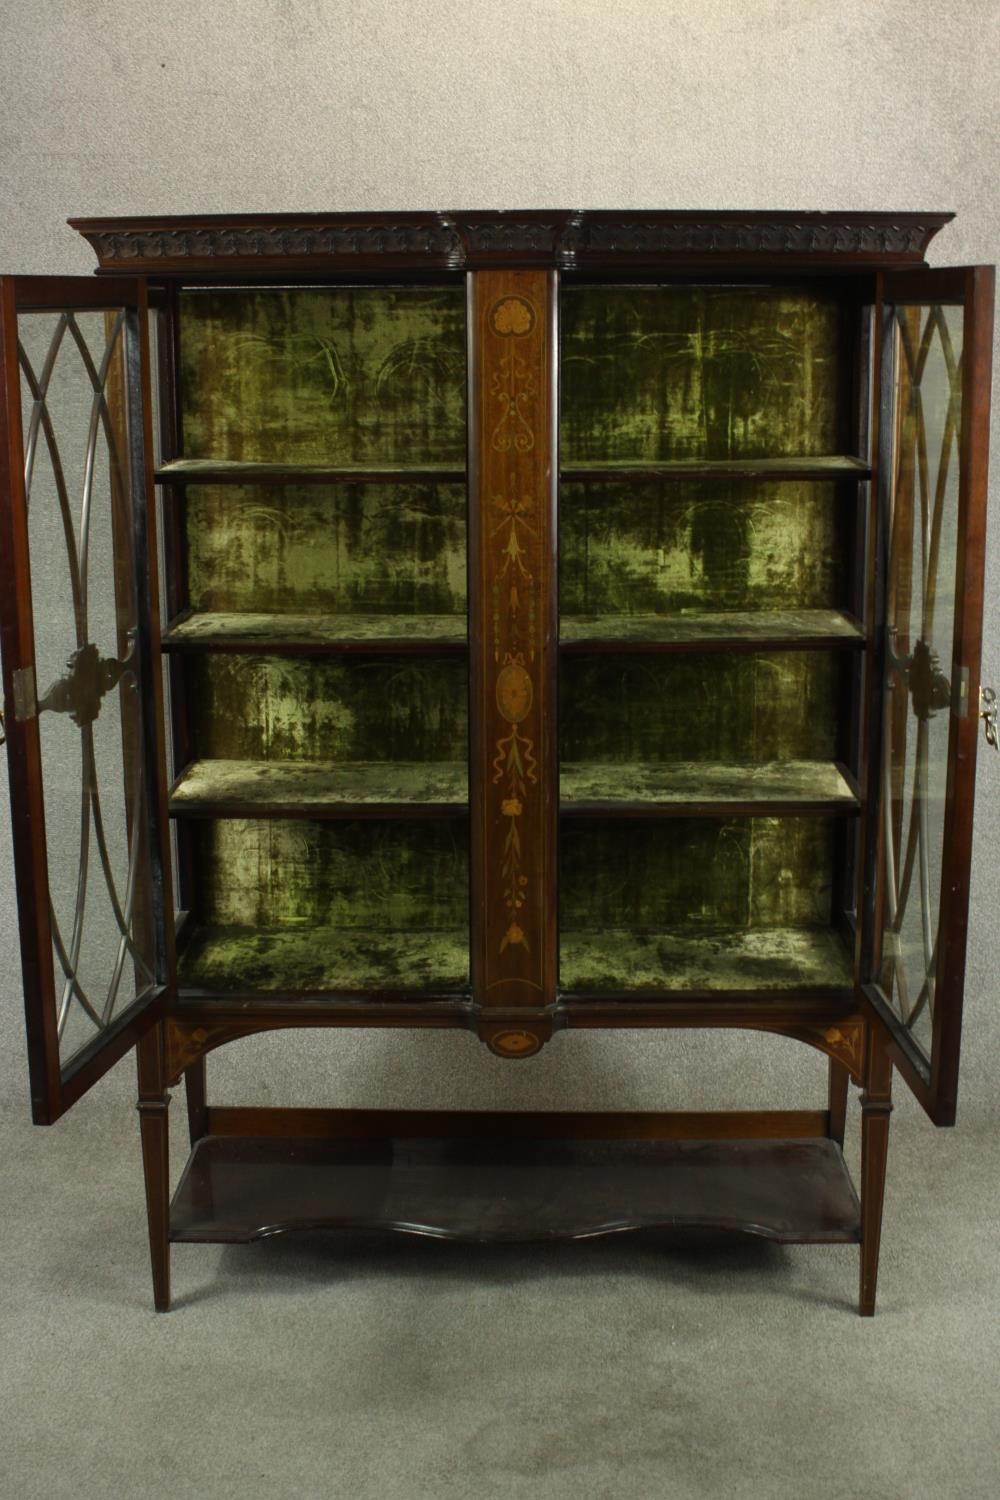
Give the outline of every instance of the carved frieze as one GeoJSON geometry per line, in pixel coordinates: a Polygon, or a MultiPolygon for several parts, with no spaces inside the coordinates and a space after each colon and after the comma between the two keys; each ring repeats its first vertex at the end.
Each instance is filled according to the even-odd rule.
{"type": "Polygon", "coordinates": [[[914,220],[902,216],[896,221],[825,218],[792,220],[777,218],[771,220],[721,215],[673,222],[630,215],[609,221],[582,216],[568,227],[558,247],[564,262],[582,258],[753,254],[782,256],[839,255],[910,258],[921,257],[928,241],[940,226],[935,217],[914,220]]]}
{"type": "Polygon", "coordinates": [[[506,263],[572,267],[575,263],[609,265],[698,258],[772,257],[777,261],[848,258],[877,265],[921,263],[931,237],[952,217],[948,214],[706,212],[682,213],[644,211],[600,212],[556,210],[541,212],[475,212],[379,215],[359,214],[247,218],[76,219],[70,222],[92,243],[102,270],[145,270],[181,274],[187,265],[228,270],[283,260],[313,265],[434,265],[460,268],[506,263]]]}
{"type": "Polygon", "coordinates": [[[329,259],[398,258],[443,260],[462,256],[461,244],[452,226],[436,215],[418,223],[395,222],[391,219],[330,222],[249,225],[203,224],[196,223],[132,228],[81,230],[93,245],[101,264],[126,267],[131,263],[167,263],[177,261],[245,261],[286,258],[329,259]]]}

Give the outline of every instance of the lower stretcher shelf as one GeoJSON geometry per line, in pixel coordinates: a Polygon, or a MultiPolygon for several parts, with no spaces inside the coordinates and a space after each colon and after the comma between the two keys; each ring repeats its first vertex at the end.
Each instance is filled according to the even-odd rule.
{"type": "Polygon", "coordinates": [[[784,1243],[859,1242],[861,1209],[839,1146],[833,1140],[637,1141],[548,1140],[532,1143],[492,1137],[478,1140],[409,1139],[341,1140],[210,1136],[195,1145],[172,1203],[170,1233],[174,1241],[243,1242],[293,1230],[365,1228],[481,1243],[573,1239],[632,1230],[696,1228],[745,1231],[784,1243]]]}

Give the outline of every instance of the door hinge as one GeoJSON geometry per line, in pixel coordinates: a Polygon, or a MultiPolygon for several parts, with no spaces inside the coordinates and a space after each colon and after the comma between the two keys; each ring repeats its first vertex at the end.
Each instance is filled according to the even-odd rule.
{"type": "Polygon", "coordinates": [[[970,675],[968,667],[961,667],[953,680],[952,705],[952,713],[959,718],[965,718],[969,711],[969,701],[970,675]]]}

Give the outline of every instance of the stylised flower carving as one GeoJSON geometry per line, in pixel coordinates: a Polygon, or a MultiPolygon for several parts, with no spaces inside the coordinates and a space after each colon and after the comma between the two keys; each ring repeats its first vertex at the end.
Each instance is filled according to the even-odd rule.
{"type": "Polygon", "coordinates": [[[507,798],[501,804],[501,811],[504,816],[513,817],[519,817],[523,810],[522,802],[516,798],[507,798]]]}

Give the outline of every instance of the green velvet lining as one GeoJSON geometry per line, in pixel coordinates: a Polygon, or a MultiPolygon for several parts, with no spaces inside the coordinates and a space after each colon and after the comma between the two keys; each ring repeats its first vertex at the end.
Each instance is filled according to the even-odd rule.
{"type": "Polygon", "coordinates": [[[695,611],[805,609],[844,606],[845,496],[836,485],[810,481],[770,483],[714,481],[631,484],[625,482],[563,483],[560,492],[560,602],[563,613],[660,614],[695,611]]]}
{"type": "MultiPolygon", "coordinates": [[[[197,812],[199,808],[249,805],[262,809],[289,807],[317,810],[350,804],[399,806],[464,804],[469,796],[465,763],[260,761],[216,759],[193,762],[170,796],[174,812],[197,812]]],[[[679,762],[643,765],[597,763],[562,766],[559,793],[563,809],[618,803],[671,805],[732,802],[785,803],[793,811],[803,803],[826,803],[841,810],[856,807],[856,797],[835,765],[821,762],[785,761],[750,765],[679,762]]]]}
{"type": "Polygon", "coordinates": [[[298,463],[387,463],[463,465],[465,458],[465,308],[463,287],[437,288],[304,288],[189,291],[181,294],[181,375],[185,458],[298,463]]]}
{"type": "Polygon", "coordinates": [[[234,760],[373,761],[467,761],[467,667],[460,657],[421,656],[275,657],[203,653],[187,663],[189,708],[195,757],[234,760]]]}
{"type": "Polygon", "coordinates": [[[667,805],[728,802],[785,803],[792,810],[803,803],[828,803],[845,809],[857,806],[855,795],[835,765],[819,761],[784,760],[749,764],[677,761],[641,764],[610,763],[562,764],[560,778],[561,805],[583,806],[618,802],[667,805]]]}
{"type": "MultiPolygon", "coordinates": [[[[188,460],[461,468],[466,461],[465,308],[462,288],[219,289],[181,293],[182,419],[188,460]]],[[[569,288],[563,293],[561,454],[565,461],[661,462],[833,455],[844,451],[842,326],[835,300],[800,288],[569,288]]],[[[463,820],[329,822],[273,819],[192,822],[190,832],[197,883],[194,936],[181,975],[210,988],[399,988],[467,984],[468,832],[463,820]]],[[[683,818],[666,823],[565,820],[560,834],[562,983],[575,986],[761,987],[773,982],[830,983],[844,957],[829,929],[842,819],[683,818]]],[[[379,625],[355,627],[376,649],[344,658],[192,653],[184,665],[193,756],[212,765],[187,794],[205,796],[314,798],[317,810],[351,783],[358,800],[446,796],[460,785],[468,754],[467,667],[461,656],[378,656],[379,625]]],[[[847,496],[833,481],[683,481],[640,485],[621,479],[562,484],[560,582],[563,614],[609,618],[780,614],[797,625],[846,605],[847,496]]],[[[448,618],[464,633],[467,557],[465,488],[455,482],[390,484],[190,485],[185,503],[189,603],[202,616],[289,621],[309,640],[329,640],[330,620],[448,618]]],[[[561,663],[559,745],[568,780],[597,799],[609,781],[652,794],[661,766],[693,789],[703,768],[726,795],[726,765],[745,767],[744,787],[846,800],[833,768],[841,666],[830,652],[771,652],[761,655],[566,655],[561,663]]]]}
{"type": "Polygon", "coordinates": [[[198,922],[215,927],[322,927],[422,933],[468,929],[468,862],[466,825],[461,821],[444,819],[413,822],[326,822],[224,819],[191,826],[200,875],[198,922]]]}
{"type": "Polygon", "coordinates": [[[832,880],[838,825],[825,818],[674,819],[668,823],[603,820],[563,823],[560,835],[560,920],[562,931],[597,934],[613,928],[650,933],[674,928],[713,929],[829,926],[832,909],[832,880]]]}
{"type": "Polygon", "coordinates": [[[256,645],[261,651],[277,640],[305,648],[348,643],[378,649],[399,642],[421,646],[464,645],[467,641],[466,615],[359,615],[343,614],[314,615],[271,613],[195,613],[183,620],[169,632],[169,641],[208,646],[225,644],[256,645]]]}
{"type": "Polygon", "coordinates": [[[564,761],[662,762],[669,761],[761,762],[788,759],[829,761],[836,758],[836,701],[840,667],[832,652],[794,651],[758,654],[646,655],[603,653],[567,655],[560,665],[560,755],[564,761]]]}
{"type": "Polygon", "coordinates": [[[560,985],[573,991],[797,991],[834,988],[850,991],[853,986],[852,956],[833,929],[776,928],[763,931],[720,930],[712,933],[674,932],[638,933],[628,929],[566,934],[560,948],[560,985]]]}
{"type": "Polygon", "coordinates": [[[798,288],[677,287],[567,287],[562,292],[561,398],[560,452],[567,461],[715,459],[833,454],[844,450],[841,416],[841,312],[834,298],[798,288]]]}
{"type": "Polygon", "coordinates": [[[199,761],[190,766],[171,796],[171,810],[196,811],[200,805],[248,804],[255,809],[282,806],[314,810],[346,804],[374,805],[452,805],[468,803],[468,780],[466,763],[403,762],[399,761],[333,763],[296,761],[258,761],[213,759],[199,761]]]}
{"type": "Polygon", "coordinates": [[[305,929],[223,927],[196,930],[179,964],[180,986],[219,992],[268,992],[285,989],[303,991],[355,990],[464,992],[469,984],[468,937],[466,931],[421,933],[317,927],[305,929]]]}
{"type": "Polygon", "coordinates": [[[560,641],[564,644],[601,640],[624,644],[675,643],[697,644],[706,641],[809,641],[824,637],[834,637],[845,641],[862,642],[865,634],[856,623],[841,612],[827,609],[790,609],[783,610],[691,611],[681,614],[598,614],[562,615],[560,622],[560,641]]]}
{"type": "Polygon", "coordinates": [[[189,486],[186,511],[189,597],[192,608],[205,611],[314,612],[345,614],[464,614],[466,606],[466,499],[463,485],[395,484],[387,485],[189,486]]]}
{"type": "MultiPolygon", "coordinates": [[[[855,480],[867,478],[870,471],[865,461],[855,456],[841,453],[832,455],[772,456],[751,459],[741,457],[718,459],[690,458],[665,460],[625,458],[588,460],[584,462],[575,462],[562,456],[560,460],[560,475],[567,481],[586,481],[591,482],[626,479],[632,484],[640,479],[647,484],[657,478],[667,478],[676,483],[679,479],[756,480],[855,480]]],[[[193,470],[197,466],[181,464],[177,467],[193,470]]]]}

